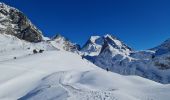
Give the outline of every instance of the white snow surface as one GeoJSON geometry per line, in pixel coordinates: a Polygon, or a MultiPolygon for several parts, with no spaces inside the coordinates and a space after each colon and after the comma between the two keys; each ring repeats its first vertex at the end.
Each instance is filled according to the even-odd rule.
{"type": "Polygon", "coordinates": [[[103,38],[99,36],[91,36],[90,38],[82,49],[81,51],[82,55],[86,55],[93,56],[99,55],[100,52],[102,48],[102,46],[104,43],[103,38]]]}
{"type": "Polygon", "coordinates": [[[96,66],[79,55],[75,53],[68,52],[63,50],[54,49],[48,42],[43,42],[35,44],[29,43],[25,41],[21,40],[9,35],[1,35],[0,50],[4,52],[0,52],[0,100],[169,100],[170,96],[170,85],[165,85],[146,79],[136,76],[125,76],[117,74],[112,72],[108,72],[96,66]],[[45,49],[44,53],[30,54],[33,51],[27,48],[29,47],[39,49],[45,49]],[[16,60],[12,58],[17,56],[16,60]]]}

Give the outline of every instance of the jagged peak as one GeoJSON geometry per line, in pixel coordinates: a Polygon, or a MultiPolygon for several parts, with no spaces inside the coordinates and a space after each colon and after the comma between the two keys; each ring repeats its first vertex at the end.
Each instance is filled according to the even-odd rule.
{"type": "Polygon", "coordinates": [[[52,45],[62,50],[74,52],[78,52],[80,48],[80,45],[77,44],[72,42],[68,39],[62,35],[61,34],[57,34],[51,39],[51,43],[54,44],[52,45]]]}
{"type": "Polygon", "coordinates": [[[63,41],[68,42],[74,45],[79,45],[75,43],[74,43],[71,41],[66,37],[61,34],[57,34],[50,40],[57,41],[63,41]]]}
{"type": "Polygon", "coordinates": [[[24,13],[17,9],[13,7],[9,6],[2,2],[0,2],[0,10],[1,24],[0,22],[1,29],[1,33],[3,33],[13,35],[19,38],[20,39],[21,39],[31,42],[39,42],[43,40],[42,36],[43,38],[42,32],[33,25],[30,20],[26,17],[24,13]]]}
{"type": "Polygon", "coordinates": [[[122,41],[113,35],[111,34],[107,34],[103,36],[105,40],[105,42],[111,45],[112,47],[121,48],[123,47],[129,49],[130,51],[133,50],[122,41]]]}
{"type": "Polygon", "coordinates": [[[53,40],[61,40],[61,39],[65,41],[71,41],[69,39],[60,34],[56,34],[52,39],[53,40]]]}
{"type": "Polygon", "coordinates": [[[98,39],[102,37],[100,36],[91,36],[89,40],[92,42],[94,42],[98,39]]]}
{"type": "Polygon", "coordinates": [[[107,39],[108,38],[112,40],[118,40],[116,37],[111,34],[106,34],[102,36],[95,35],[97,36],[91,36],[88,41],[92,42],[93,43],[97,42],[96,41],[96,40],[101,39],[104,41],[104,39],[107,39]]]}
{"type": "Polygon", "coordinates": [[[12,9],[19,12],[22,12],[17,9],[11,6],[10,6],[3,2],[0,2],[0,10],[3,9],[7,10],[9,13],[10,9],[12,9]]]}
{"type": "Polygon", "coordinates": [[[10,7],[3,2],[0,2],[0,7],[7,8],[5,7],[10,7]]]}
{"type": "Polygon", "coordinates": [[[106,38],[115,39],[117,40],[117,38],[111,34],[106,34],[102,37],[106,38]]]}
{"type": "Polygon", "coordinates": [[[123,43],[121,40],[118,39],[117,37],[114,36],[112,34],[106,34],[102,36],[92,36],[90,38],[85,45],[89,44],[89,43],[93,43],[93,44],[101,44],[102,45],[104,44],[104,42],[111,44],[111,45],[114,45],[114,46],[122,46],[123,45],[128,47],[126,44],[123,43]],[[96,40],[99,40],[99,41],[96,40]],[[99,41],[100,41],[100,42],[99,41]]]}
{"type": "Polygon", "coordinates": [[[117,38],[111,34],[105,34],[107,35],[99,36],[91,36],[90,38],[83,47],[82,50],[84,52],[88,54],[89,55],[95,56],[101,54],[102,52],[109,51],[111,52],[115,50],[122,52],[126,52],[127,54],[133,50],[117,38]]]}

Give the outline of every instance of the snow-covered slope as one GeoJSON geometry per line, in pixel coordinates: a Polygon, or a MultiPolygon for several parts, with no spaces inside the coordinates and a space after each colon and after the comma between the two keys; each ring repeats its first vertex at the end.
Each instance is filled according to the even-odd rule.
{"type": "Polygon", "coordinates": [[[58,35],[52,39],[44,37],[41,33],[23,14],[23,13],[16,9],[8,6],[0,2],[0,74],[0,100],[169,100],[170,96],[170,85],[165,85],[153,81],[155,81],[163,83],[170,83],[170,69],[169,71],[170,60],[169,47],[170,41],[168,40],[161,45],[153,49],[145,51],[133,51],[126,45],[124,43],[113,36],[108,34],[103,36],[92,36],[83,48],[79,52],[79,46],[71,42],[67,39],[60,35],[58,35]],[[119,74],[132,75],[138,75],[147,78],[146,79],[136,76],[124,76],[119,74]],[[115,72],[120,73],[120,74],[113,73],[115,72]],[[88,60],[84,59],[85,56],[88,60]],[[39,42],[37,43],[31,43],[33,42],[39,42]],[[108,71],[102,69],[104,69],[110,70],[108,71]],[[152,81],[147,79],[152,79],[152,81]]]}
{"type": "Polygon", "coordinates": [[[44,41],[37,43],[32,43],[22,40],[21,40],[14,36],[5,34],[0,34],[0,61],[8,60],[10,59],[14,59],[19,57],[33,54],[33,50],[37,50],[35,51],[39,52],[39,50],[45,50],[45,51],[57,49],[58,48],[56,48],[52,45],[49,43],[45,41],[44,41]]]}
{"type": "Polygon", "coordinates": [[[103,70],[92,64],[88,61],[84,59],[80,56],[76,54],[63,51],[47,51],[40,54],[36,54],[23,57],[12,60],[0,62],[0,100],[17,100],[15,99],[23,100],[169,100],[170,86],[168,85],[163,85],[140,77],[134,76],[124,76],[103,70]]]}
{"type": "Polygon", "coordinates": [[[14,36],[4,34],[0,34],[0,47],[0,83],[0,100],[62,100],[156,100],[169,100],[170,86],[168,85],[164,85],[136,76],[123,76],[112,72],[108,72],[94,65],[89,61],[83,58],[78,54],[57,49],[52,45],[50,41],[46,41],[38,43],[32,43],[24,41],[19,39],[14,36]],[[46,50],[42,53],[33,54],[33,49],[40,50],[46,50]]]}

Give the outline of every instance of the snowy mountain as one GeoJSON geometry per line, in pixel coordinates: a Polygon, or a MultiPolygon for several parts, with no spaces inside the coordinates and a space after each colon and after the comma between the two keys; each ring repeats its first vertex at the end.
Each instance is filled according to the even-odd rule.
{"type": "Polygon", "coordinates": [[[97,36],[91,36],[90,38],[82,48],[81,50],[84,54],[85,55],[94,56],[99,54],[102,48],[103,43],[104,45],[104,41],[103,37],[97,36]]]}
{"type": "Polygon", "coordinates": [[[43,38],[42,34],[31,22],[22,12],[18,10],[3,3],[0,3],[0,34],[10,34],[16,36],[21,39],[32,42],[39,42],[43,40],[43,38]]]}
{"type": "Polygon", "coordinates": [[[135,51],[133,50],[114,36],[107,34],[103,36],[92,36],[80,51],[79,46],[62,36],[58,35],[51,39],[43,36],[41,32],[25,17],[23,13],[16,9],[8,6],[0,2],[0,74],[0,100],[169,100],[170,96],[170,85],[160,84],[163,83],[170,83],[170,58],[169,47],[170,41],[168,40],[159,46],[149,50],[141,51],[135,51]],[[128,75],[130,76],[123,76],[128,75]]]}
{"type": "Polygon", "coordinates": [[[170,83],[170,59],[169,61],[170,55],[169,51],[170,49],[170,41],[168,40],[159,46],[149,50],[141,51],[134,51],[126,45],[121,41],[114,37],[114,36],[108,34],[106,35],[101,37],[97,36],[90,38],[81,51],[86,55],[82,55],[87,59],[96,65],[106,70],[110,70],[110,71],[125,75],[136,75],[153,80],[158,82],[165,83],[170,83]]]}
{"type": "Polygon", "coordinates": [[[115,37],[109,34],[106,34],[106,35],[99,37],[101,36],[92,36],[85,45],[82,49],[81,52],[83,52],[86,59],[90,60],[92,62],[98,66],[104,69],[109,69],[113,71],[115,71],[116,70],[112,68],[114,64],[115,65],[117,66],[117,63],[119,63],[124,60],[130,61],[132,59],[129,56],[132,51],[133,50],[121,41],[119,40],[115,37]]]}
{"type": "Polygon", "coordinates": [[[66,51],[78,53],[79,49],[80,49],[80,45],[73,43],[69,40],[63,36],[59,34],[56,35],[56,36],[52,38],[49,42],[55,47],[61,50],[65,50],[66,51]]]}
{"type": "Polygon", "coordinates": [[[130,48],[122,42],[120,41],[115,37],[109,34],[107,34],[103,36],[92,36],[83,47],[81,51],[85,54],[84,55],[92,56],[96,56],[103,53],[113,51],[112,53],[114,56],[114,52],[115,54],[119,53],[123,53],[127,55],[130,53],[131,49],[132,48],[130,48]]]}

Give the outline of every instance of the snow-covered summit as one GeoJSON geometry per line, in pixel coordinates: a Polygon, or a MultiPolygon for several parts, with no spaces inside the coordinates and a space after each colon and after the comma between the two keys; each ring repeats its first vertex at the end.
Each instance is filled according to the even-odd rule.
{"type": "MultiPolygon", "coordinates": [[[[131,52],[132,49],[125,44],[121,41],[117,39],[117,38],[112,35],[106,34],[104,37],[104,43],[102,48],[101,53],[106,50],[112,51],[119,51],[116,53],[123,53],[127,55],[131,52]]],[[[115,52],[111,52],[113,53],[115,52]]]]}
{"type": "Polygon", "coordinates": [[[80,46],[78,44],[74,43],[71,42],[71,41],[60,34],[58,34],[52,38],[50,42],[53,46],[59,49],[72,52],[78,52],[80,48],[80,46]]]}
{"type": "Polygon", "coordinates": [[[91,36],[90,38],[82,48],[81,50],[84,54],[85,55],[95,56],[99,54],[101,50],[103,43],[104,45],[104,41],[103,37],[99,36],[91,36]]]}
{"type": "Polygon", "coordinates": [[[43,39],[42,32],[36,28],[26,16],[20,11],[3,3],[0,3],[0,34],[8,34],[13,35],[21,39],[31,42],[39,42],[43,39]]]}
{"type": "MultiPolygon", "coordinates": [[[[103,36],[91,36],[90,38],[83,47],[81,51],[85,53],[85,55],[93,56],[97,56],[98,55],[107,49],[117,49],[117,51],[123,52],[127,54],[129,54],[129,53],[131,50],[131,48],[126,45],[121,41],[117,39],[117,38],[112,35],[108,34],[107,34],[103,36]]],[[[108,51],[113,51],[111,50],[110,50],[108,51]]]]}

